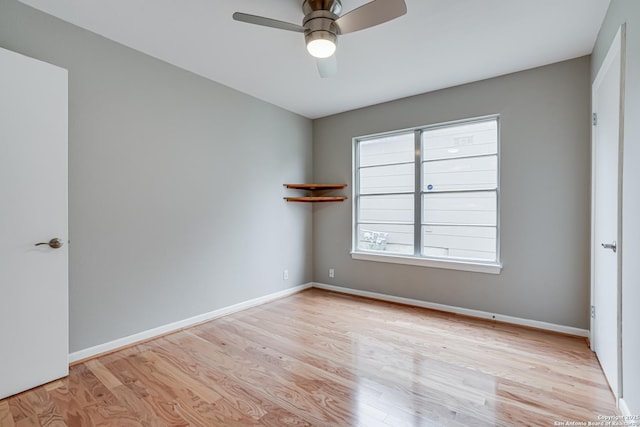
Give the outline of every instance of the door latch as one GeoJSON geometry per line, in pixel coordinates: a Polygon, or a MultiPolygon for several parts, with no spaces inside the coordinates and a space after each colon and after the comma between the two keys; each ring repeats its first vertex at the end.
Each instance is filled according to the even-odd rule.
{"type": "Polygon", "coordinates": [[[617,242],[615,241],[613,242],[608,244],[606,243],[602,243],[601,246],[606,249],[610,249],[615,253],[617,250],[617,242]]]}

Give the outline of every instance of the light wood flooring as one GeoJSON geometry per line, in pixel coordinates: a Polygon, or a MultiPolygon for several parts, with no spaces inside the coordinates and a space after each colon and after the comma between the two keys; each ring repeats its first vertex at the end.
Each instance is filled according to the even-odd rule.
{"type": "Polygon", "coordinates": [[[596,421],[599,415],[617,415],[613,398],[596,359],[584,339],[312,289],[73,366],[69,377],[0,401],[0,426],[324,426],[550,426],[563,421],[596,421]]]}

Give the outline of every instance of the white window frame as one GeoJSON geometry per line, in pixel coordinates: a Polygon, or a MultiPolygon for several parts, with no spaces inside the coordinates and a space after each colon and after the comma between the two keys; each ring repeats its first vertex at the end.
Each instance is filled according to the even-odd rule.
{"type": "MultiPolygon", "coordinates": [[[[435,124],[357,137],[352,139],[352,157],[353,161],[352,170],[353,193],[352,214],[352,246],[351,255],[353,259],[370,261],[449,269],[494,274],[500,274],[502,267],[500,260],[500,164],[500,118],[498,114],[490,115],[435,124]],[[424,256],[419,253],[412,255],[395,254],[364,250],[358,248],[358,216],[359,190],[360,186],[358,172],[359,168],[358,145],[360,141],[413,132],[417,140],[421,132],[443,127],[495,120],[497,124],[497,181],[496,200],[497,206],[496,217],[496,260],[487,262],[470,260],[439,258],[424,256]]],[[[415,163],[421,166],[415,171],[416,183],[413,194],[418,203],[422,204],[422,185],[417,185],[422,182],[424,160],[422,154],[422,143],[416,143],[417,151],[416,156],[420,156],[415,163]]],[[[414,227],[420,228],[422,224],[422,217],[414,218],[414,227]]]]}

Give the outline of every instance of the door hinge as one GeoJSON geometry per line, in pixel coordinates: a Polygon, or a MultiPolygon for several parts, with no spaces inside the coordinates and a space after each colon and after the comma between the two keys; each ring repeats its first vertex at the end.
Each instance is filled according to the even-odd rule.
{"type": "Polygon", "coordinates": [[[593,112],[595,113],[592,113],[592,125],[595,126],[597,125],[597,113],[593,112]]]}
{"type": "Polygon", "coordinates": [[[596,309],[594,305],[592,305],[591,308],[591,318],[594,319],[595,319],[596,313],[596,309]]]}

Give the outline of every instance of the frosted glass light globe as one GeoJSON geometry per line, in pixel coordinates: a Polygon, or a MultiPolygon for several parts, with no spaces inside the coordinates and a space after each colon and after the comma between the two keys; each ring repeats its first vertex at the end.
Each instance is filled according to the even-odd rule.
{"type": "Polygon", "coordinates": [[[336,49],[336,44],[330,40],[324,39],[318,39],[310,41],[307,45],[308,53],[317,58],[327,58],[331,56],[335,53],[336,49]]]}

